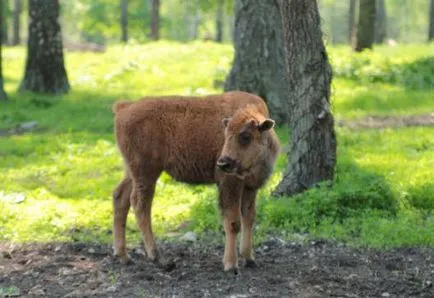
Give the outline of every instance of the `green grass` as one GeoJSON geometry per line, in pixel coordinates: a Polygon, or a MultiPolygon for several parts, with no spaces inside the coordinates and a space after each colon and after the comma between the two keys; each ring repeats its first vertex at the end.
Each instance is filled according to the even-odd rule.
{"type": "MultiPolygon", "coordinates": [[[[229,69],[233,54],[231,46],[208,43],[181,44],[164,42],[146,45],[112,46],[105,54],[89,53],[66,53],[66,64],[73,92],[64,96],[46,96],[16,92],[24,70],[25,52],[24,48],[6,48],[4,52],[4,74],[11,101],[0,106],[0,128],[9,128],[26,121],[39,121],[37,132],[0,138],[0,241],[69,241],[76,240],[111,242],[111,193],[122,176],[122,162],[114,142],[111,104],[118,98],[135,98],[146,95],[163,94],[205,94],[222,91],[215,86],[215,81],[221,81],[229,69]]],[[[391,247],[411,245],[434,246],[434,187],[432,170],[434,166],[434,128],[426,127],[353,131],[338,126],[338,164],[335,186],[330,189],[324,188],[314,189],[296,197],[276,200],[269,195],[282,176],[287,156],[280,155],[276,170],[268,184],[260,193],[258,201],[257,240],[269,234],[278,234],[291,239],[303,238],[307,235],[342,240],[352,244],[379,247],[391,247]]],[[[333,86],[333,109],[337,119],[351,119],[372,115],[413,115],[433,112],[432,83],[434,76],[429,54],[434,52],[433,45],[395,47],[376,47],[376,52],[355,56],[346,48],[330,48],[330,55],[335,71],[333,86]],[[419,61],[428,61],[427,66],[419,61]]],[[[158,236],[162,237],[182,222],[191,221],[191,228],[198,232],[221,231],[215,188],[211,186],[190,186],[172,181],[165,173],[158,182],[153,210],[154,226],[158,236]]],[[[130,216],[128,222],[128,239],[137,242],[139,238],[134,218],[130,216]]],[[[288,131],[279,127],[278,132],[283,144],[288,143],[288,131]]]]}

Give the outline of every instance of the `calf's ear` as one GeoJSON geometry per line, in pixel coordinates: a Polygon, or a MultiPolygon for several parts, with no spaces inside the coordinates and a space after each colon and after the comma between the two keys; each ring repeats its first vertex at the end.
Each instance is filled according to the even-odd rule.
{"type": "Polygon", "coordinates": [[[263,132],[272,128],[275,126],[275,121],[271,119],[267,119],[258,125],[258,130],[261,132],[263,132]]]}
{"type": "Polygon", "coordinates": [[[224,118],[222,121],[222,122],[225,128],[226,127],[227,127],[231,119],[230,117],[226,117],[228,118],[224,118]]]}

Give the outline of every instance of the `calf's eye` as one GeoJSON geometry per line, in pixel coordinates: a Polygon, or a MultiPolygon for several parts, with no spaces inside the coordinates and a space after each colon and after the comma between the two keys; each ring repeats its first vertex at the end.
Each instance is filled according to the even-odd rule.
{"type": "Polygon", "coordinates": [[[249,133],[241,133],[239,136],[239,141],[241,145],[247,145],[251,142],[252,138],[252,135],[249,133]]]}

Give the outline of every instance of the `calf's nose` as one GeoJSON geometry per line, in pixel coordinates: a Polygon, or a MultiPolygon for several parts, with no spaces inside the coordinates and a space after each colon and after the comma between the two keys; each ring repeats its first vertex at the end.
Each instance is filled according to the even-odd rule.
{"type": "Polygon", "coordinates": [[[235,160],[227,156],[223,156],[217,160],[217,165],[219,168],[220,169],[225,172],[231,172],[235,167],[235,160]]]}

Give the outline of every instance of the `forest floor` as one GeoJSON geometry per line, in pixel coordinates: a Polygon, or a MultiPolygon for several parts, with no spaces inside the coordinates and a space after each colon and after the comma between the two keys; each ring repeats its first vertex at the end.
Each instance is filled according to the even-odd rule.
{"type": "Polygon", "coordinates": [[[434,112],[429,114],[412,115],[388,116],[368,116],[357,119],[349,120],[342,120],[338,122],[338,125],[354,129],[358,129],[375,128],[379,129],[386,128],[394,128],[416,126],[434,126],[434,112]]]}
{"type": "Polygon", "coordinates": [[[112,256],[110,245],[76,244],[27,244],[20,246],[6,244],[0,245],[1,254],[0,265],[0,296],[4,296],[95,297],[434,297],[433,281],[434,277],[434,249],[412,248],[388,250],[359,249],[351,248],[345,245],[322,240],[312,241],[301,244],[273,238],[256,247],[256,255],[259,267],[253,269],[241,267],[237,274],[224,272],[221,264],[223,245],[210,244],[205,241],[189,242],[160,242],[160,248],[167,259],[171,261],[172,266],[161,268],[146,260],[142,248],[136,248],[129,251],[133,262],[128,265],[119,264],[112,256]]]}

